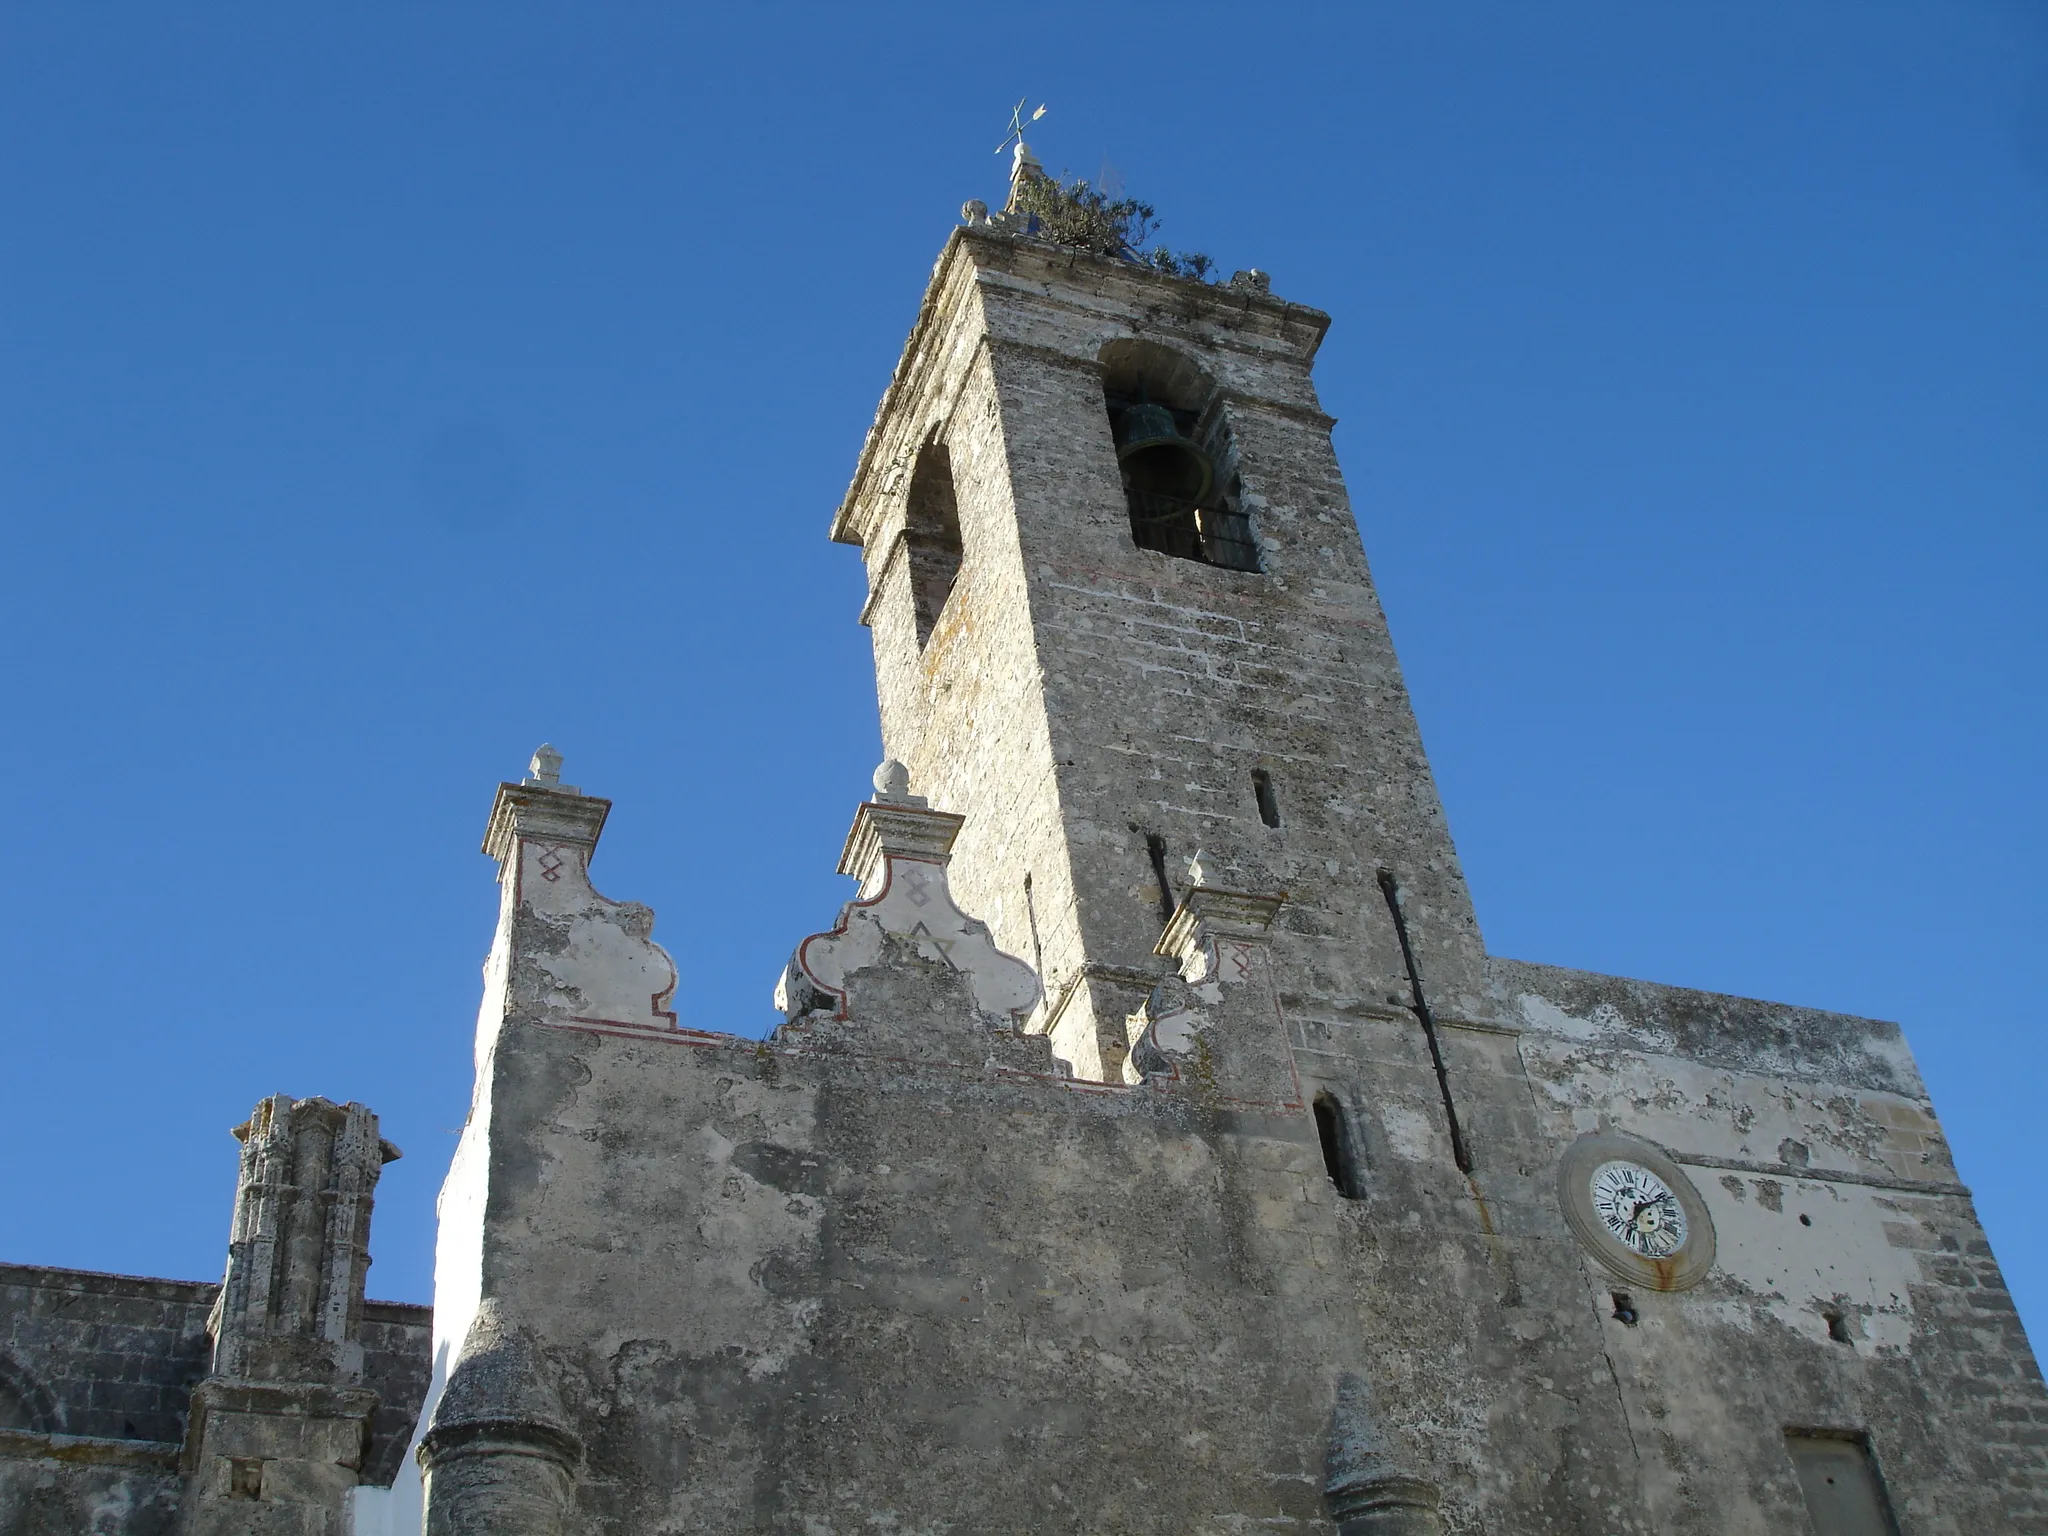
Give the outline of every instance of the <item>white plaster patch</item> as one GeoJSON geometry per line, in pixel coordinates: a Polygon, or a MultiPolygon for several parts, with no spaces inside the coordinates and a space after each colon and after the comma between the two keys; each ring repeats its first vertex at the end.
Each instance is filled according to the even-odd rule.
{"type": "Polygon", "coordinates": [[[1435,1127],[1427,1116],[1407,1104],[1388,1101],[1375,1106],[1388,1141],[1397,1156],[1404,1160],[1421,1162],[1433,1160],[1437,1156],[1435,1127]]]}
{"type": "MultiPolygon", "coordinates": [[[[1738,1174],[1744,1194],[1739,1198],[1706,1169],[1690,1170],[1712,1213],[1717,1235],[1717,1270],[1740,1285],[1774,1319],[1820,1342],[1868,1356],[1887,1349],[1908,1350],[1913,1334],[1911,1286],[1922,1281],[1917,1259],[1912,1250],[1891,1245],[1885,1223],[1898,1221],[1897,1203],[1878,1189],[1805,1180],[1785,1181],[1738,1174]],[[1842,1311],[1848,1322],[1849,1344],[1830,1340],[1826,1311],[1842,1311]]],[[[1722,1311],[1726,1321],[1743,1310],[1738,1304],[1722,1311]]]]}
{"type": "Polygon", "coordinates": [[[1041,996],[1038,978],[1026,963],[997,949],[987,925],[964,914],[954,902],[943,864],[888,854],[888,876],[878,896],[847,904],[833,932],[809,936],[797,950],[796,962],[817,985],[844,996],[849,974],[874,964],[882,954],[884,933],[914,939],[921,957],[964,973],[981,1010],[997,1017],[1023,1018],[1041,996]]]}
{"type": "Polygon", "coordinates": [[[1555,1037],[1524,1034],[1520,1047],[1532,1084],[1556,1116],[1559,1139],[1611,1127],[1642,1136],[1673,1151],[1764,1164],[1786,1162],[1791,1143],[1818,1169],[1837,1169],[1878,1176],[1948,1180],[1954,1175],[1936,1125],[1918,1102],[1897,1095],[1808,1083],[1790,1084],[1779,1078],[1707,1066],[1682,1057],[1627,1050],[1590,1049],[1555,1037]]]}
{"type": "Polygon", "coordinates": [[[524,946],[514,957],[515,985],[538,993],[529,1000],[548,1014],[582,1021],[620,1023],[658,1028],[673,1027],[675,1015],[664,1008],[677,984],[677,971],[669,954],[650,939],[654,913],[644,905],[611,901],[595,891],[587,879],[588,849],[578,844],[522,839],[519,846],[519,890],[522,906],[556,933],[556,942],[545,946],[524,946]]]}
{"type": "Polygon", "coordinates": [[[1535,992],[1524,992],[1517,1000],[1518,1011],[1530,1027],[1577,1040],[1590,1040],[1600,1033],[1599,1028],[1589,1020],[1578,1018],[1535,992]]]}
{"type": "Polygon", "coordinates": [[[1884,1034],[1874,1031],[1861,1036],[1859,1044],[1866,1053],[1884,1064],[1908,1093],[1925,1097],[1926,1090],[1911,1051],[1902,1033],[1884,1034]]]}
{"type": "Polygon", "coordinates": [[[1151,1026],[1155,1041],[1164,1051],[1185,1052],[1194,1042],[1197,1035],[1208,1021],[1202,1013],[1194,1010],[1182,1010],[1166,1014],[1152,1021],[1151,1026]]]}

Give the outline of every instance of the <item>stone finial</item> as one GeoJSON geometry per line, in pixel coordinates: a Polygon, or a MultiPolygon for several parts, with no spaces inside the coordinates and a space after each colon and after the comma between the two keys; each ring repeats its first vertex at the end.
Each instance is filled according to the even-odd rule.
{"type": "Polygon", "coordinates": [[[543,743],[532,756],[524,783],[535,786],[553,788],[561,787],[561,771],[564,760],[563,755],[549,743],[543,743]]]}
{"type": "Polygon", "coordinates": [[[533,1335],[507,1318],[498,1297],[483,1299],[416,1451],[425,1478],[426,1530],[438,1533],[494,1532],[532,1536],[560,1532],[572,1502],[583,1448],[564,1411],[545,1354],[533,1335]]]}
{"type": "Polygon", "coordinates": [[[910,778],[907,766],[892,757],[883,761],[876,769],[873,776],[874,794],[873,799],[875,803],[923,808],[929,805],[927,798],[909,794],[910,778]]]}
{"type": "Polygon", "coordinates": [[[1409,1464],[1377,1416],[1369,1383],[1359,1373],[1345,1372],[1338,1381],[1324,1494],[1340,1536],[1442,1536],[1438,1489],[1409,1464]]]}
{"type": "Polygon", "coordinates": [[[1007,207],[1013,209],[1019,205],[1023,186],[1031,180],[1043,178],[1045,173],[1041,164],[1026,142],[1020,137],[1015,145],[1010,182],[1010,190],[1007,207]]]}
{"type": "Polygon", "coordinates": [[[549,743],[543,743],[531,757],[526,777],[521,781],[522,786],[569,795],[581,795],[579,787],[561,782],[561,771],[564,760],[563,755],[549,743]]]}
{"type": "Polygon", "coordinates": [[[988,222],[989,212],[986,202],[978,198],[972,198],[963,203],[960,213],[961,221],[970,226],[978,226],[988,222]]]}

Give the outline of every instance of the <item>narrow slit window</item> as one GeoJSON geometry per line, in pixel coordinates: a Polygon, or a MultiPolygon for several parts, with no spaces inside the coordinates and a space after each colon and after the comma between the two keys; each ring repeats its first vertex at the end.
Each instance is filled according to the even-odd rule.
{"type": "Polygon", "coordinates": [[[1028,872],[1024,875],[1023,888],[1029,931],[1033,947],[1034,966],[1042,980],[1044,972],[1042,945],[1036,911],[1032,875],[1028,872]]]}
{"type": "Polygon", "coordinates": [[[1167,851],[1164,837],[1156,833],[1146,833],[1145,838],[1149,859],[1158,887],[1159,910],[1162,924],[1171,923],[1176,903],[1167,869],[1167,851]]]}
{"type": "Polygon", "coordinates": [[[964,555],[950,454],[944,444],[933,440],[920,451],[913,471],[906,504],[905,541],[919,649],[926,647],[955,586],[964,555]]]}
{"type": "Polygon", "coordinates": [[[1280,824],[1280,812],[1270,775],[1265,769],[1253,769],[1251,776],[1255,799],[1262,823],[1269,828],[1278,828],[1280,824]]]}
{"type": "Polygon", "coordinates": [[[1357,1199],[1361,1192],[1353,1141],[1348,1120],[1333,1094],[1324,1091],[1314,1099],[1313,1111],[1327,1175],[1342,1198],[1357,1199]]]}
{"type": "Polygon", "coordinates": [[[1856,1434],[1788,1430],[1784,1439],[1803,1493],[1815,1536],[1899,1536],[1886,1491],[1865,1439],[1856,1434]]]}

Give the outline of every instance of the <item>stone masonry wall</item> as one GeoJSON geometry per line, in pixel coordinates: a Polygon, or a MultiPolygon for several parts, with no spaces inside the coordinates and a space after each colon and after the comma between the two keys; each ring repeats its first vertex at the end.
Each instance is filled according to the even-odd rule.
{"type": "Polygon", "coordinates": [[[0,1424],[0,1536],[35,1536],[76,1530],[98,1536],[155,1536],[172,1528],[179,1489],[177,1467],[189,1393],[206,1371],[210,1348],[205,1328],[216,1285],[16,1265],[0,1265],[0,1424]]]}
{"type": "Polygon", "coordinates": [[[45,1433],[176,1444],[183,1438],[186,1401],[209,1364],[208,1315],[218,1288],[214,1283],[165,1280],[18,1265],[0,1265],[0,1352],[7,1370],[29,1386],[32,1421],[15,1426],[45,1433]]]}
{"type": "MultiPolygon", "coordinates": [[[[145,1536],[170,1529],[179,1499],[178,1465],[192,1389],[207,1373],[212,1346],[206,1329],[219,1285],[18,1265],[0,1265],[0,1536],[77,1531],[103,1536],[145,1536]]],[[[431,1307],[372,1301],[364,1309],[366,1383],[380,1395],[365,1480],[389,1483],[410,1433],[426,1387],[431,1307]]]]}

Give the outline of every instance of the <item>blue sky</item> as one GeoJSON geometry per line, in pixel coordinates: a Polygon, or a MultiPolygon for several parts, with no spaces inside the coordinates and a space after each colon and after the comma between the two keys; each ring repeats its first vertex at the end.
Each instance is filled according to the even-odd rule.
{"type": "Polygon", "coordinates": [[[237,1122],[267,1092],[363,1099],[407,1153],[382,1186],[372,1293],[428,1299],[433,1198],[468,1101],[470,1033],[496,892],[478,845],[494,785],[551,738],[576,782],[617,802],[595,870],[608,894],[650,902],[685,975],[685,1024],[759,1033],[780,962],[846,895],[833,860],[878,750],[857,556],[823,535],[955,209],[1003,188],[995,141],[1018,94],[1052,104],[1033,140],[1050,169],[1114,174],[1161,210],[1165,236],[1336,316],[1318,377],[1490,947],[1499,953],[1902,1020],[2028,1319],[2048,1318],[2036,1124],[2048,1079],[2039,994],[2048,449],[2048,11],[2024,2],[1775,4],[893,7],[12,5],[0,21],[0,509],[7,559],[7,857],[0,1258],[180,1276],[217,1275],[226,1242],[237,1122]]]}

